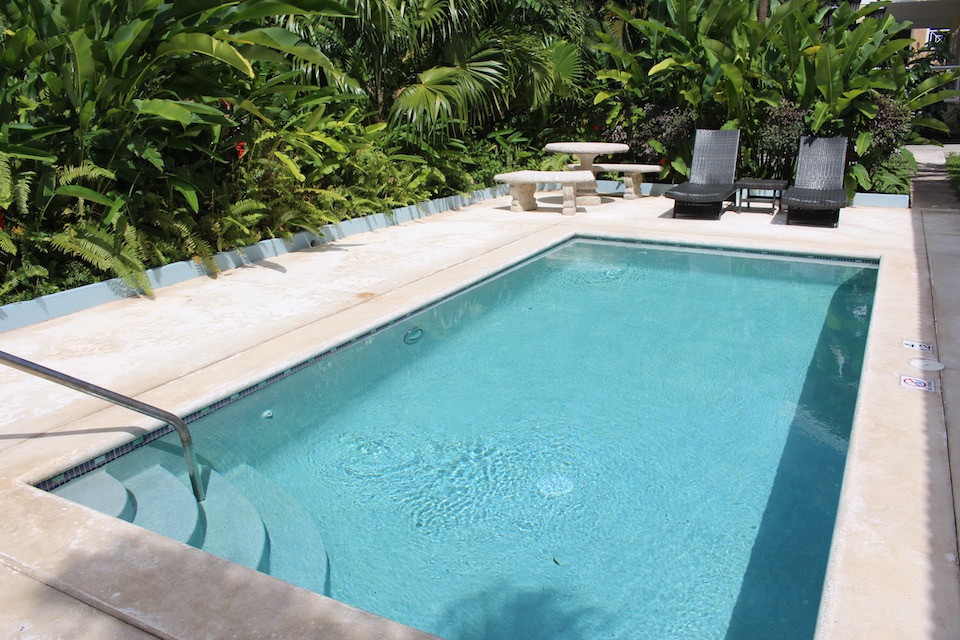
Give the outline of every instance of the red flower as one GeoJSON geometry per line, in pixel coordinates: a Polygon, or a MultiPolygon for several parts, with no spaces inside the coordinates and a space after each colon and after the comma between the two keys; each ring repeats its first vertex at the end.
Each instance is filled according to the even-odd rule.
{"type": "Polygon", "coordinates": [[[238,159],[243,157],[247,150],[247,142],[242,141],[237,143],[235,147],[238,153],[238,159]]]}
{"type": "Polygon", "coordinates": [[[665,158],[661,158],[659,161],[659,163],[661,166],[665,166],[666,162],[665,158]]]}

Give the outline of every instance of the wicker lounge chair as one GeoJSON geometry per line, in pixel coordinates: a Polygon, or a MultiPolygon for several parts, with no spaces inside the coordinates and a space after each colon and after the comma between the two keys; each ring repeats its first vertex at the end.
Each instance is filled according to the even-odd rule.
{"type": "Polygon", "coordinates": [[[736,190],[734,181],[739,147],[740,130],[697,130],[696,134],[690,180],[666,191],[664,195],[675,200],[673,216],[710,217],[721,218],[724,201],[733,201],[736,190]]]}
{"type": "Polygon", "coordinates": [[[801,140],[794,184],[783,193],[781,201],[787,212],[786,224],[806,224],[837,227],[840,208],[847,206],[847,196],[844,185],[845,160],[847,145],[847,137],[817,138],[803,136],[801,140]]]}

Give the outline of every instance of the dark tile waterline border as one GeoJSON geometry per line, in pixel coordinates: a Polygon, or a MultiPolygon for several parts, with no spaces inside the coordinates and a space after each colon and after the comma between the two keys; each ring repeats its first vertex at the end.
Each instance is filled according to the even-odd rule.
{"type": "MultiPolygon", "coordinates": [[[[217,254],[214,259],[220,271],[246,266],[258,261],[301,250],[361,233],[399,224],[502,196],[507,193],[507,185],[502,185],[466,194],[444,197],[378,214],[353,219],[322,227],[317,234],[304,231],[296,233],[290,240],[269,239],[250,246],[217,254]]],[[[32,300],[0,306],[0,333],[27,326],[117,300],[135,296],[140,293],[117,278],[40,297],[32,300]]],[[[149,270],[147,276],[154,290],[210,274],[201,264],[188,260],[149,270]]],[[[909,197],[880,194],[859,193],[854,196],[853,206],[879,206],[895,208],[909,208],[909,197]]],[[[643,195],[659,195],[672,185],[644,183],[641,187],[643,195]]],[[[602,193],[614,193],[623,188],[618,182],[601,180],[602,193]]],[[[542,189],[558,188],[558,185],[541,185],[542,189]]]]}
{"type": "MultiPolygon", "coordinates": [[[[412,317],[429,310],[501,276],[509,272],[514,271],[566,245],[580,241],[628,245],[658,249],[746,256],[763,259],[785,259],[799,261],[838,263],[877,268],[881,262],[877,259],[806,253],[794,253],[789,251],[727,247],[704,244],[638,239],[625,239],[589,234],[577,234],[570,238],[559,241],[514,264],[482,277],[475,281],[391,320],[379,326],[297,364],[183,417],[183,421],[189,424],[302,370],[328,358],[345,349],[393,327],[412,317]]],[[[128,453],[174,432],[174,428],[168,423],[154,430],[36,484],[37,489],[51,491],[87,473],[91,472],[128,453]]]]}

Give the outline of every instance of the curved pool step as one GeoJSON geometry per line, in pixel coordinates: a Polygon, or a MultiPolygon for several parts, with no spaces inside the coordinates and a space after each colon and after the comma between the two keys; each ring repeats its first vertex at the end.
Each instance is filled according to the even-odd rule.
{"type": "Polygon", "coordinates": [[[203,539],[203,533],[198,506],[190,488],[168,470],[158,465],[153,465],[126,479],[124,483],[136,502],[136,512],[132,522],[136,525],[198,548],[203,539]]]}
{"type": "Polygon", "coordinates": [[[139,448],[135,451],[114,460],[107,465],[110,474],[123,482],[140,473],[146,468],[153,466],[161,466],[175,476],[182,479],[189,485],[186,463],[181,449],[176,445],[160,441],[156,441],[139,448]]]}
{"type": "Polygon", "coordinates": [[[88,473],[54,490],[57,495],[240,564],[266,573],[315,592],[324,593],[328,570],[328,562],[323,540],[309,512],[283,488],[245,464],[235,468],[226,477],[201,464],[201,474],[207,498],[198,505],[192,493],[182,456],[177,450],[147,445],[133,454],[119,458],[106,467],[88,473]]]}
{"type": "Polygon", "coordinates": [[[261,515],[251,501],[227,479],[209,468],[203,468],[202,477],[206,492],[206,498],[200,505],[204,523],[204,538],[199,548],[225,559],[263,572],[267,572],[269,549],[267,535],[261,515]]]}
{"type": "Polygon", "coordinates": [[[241,464],[227,472],[226,476],[257,508],[269,538],[269,574],[282,580],[321,594],[325,593],[328,573],[328,559],[323,539],[312,516],[306,508],[281,486],[246,464],[241,464]]]}
{"type": "Polygon", "coordinates": [[[133,520],[135,512],[135,504],[127,488],[118,480],[101,468],[83,475],[53,490],[54,494],[72,501],[94,509],[112,517],[120,518],[129,522],[133,520]]]}

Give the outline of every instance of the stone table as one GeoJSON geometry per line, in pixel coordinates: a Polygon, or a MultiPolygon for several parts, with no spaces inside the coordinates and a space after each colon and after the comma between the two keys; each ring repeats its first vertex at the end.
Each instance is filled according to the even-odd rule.
{"type": "MultiPolygon", "coordinates": [[[[594,159],[599,155],[622,153],[629,151],[629,145],[620,143],[596,142],[557,142],[545,145],[544,150],[549,152],[560,153],[568,153],[577,156],[581,170],[592,172],[594,159]]],[[[593,206],[601,204],[601,198],[597,192],[597,185],[595,180],[591,185],[577,186],[577,205],[593,206]]]]}

